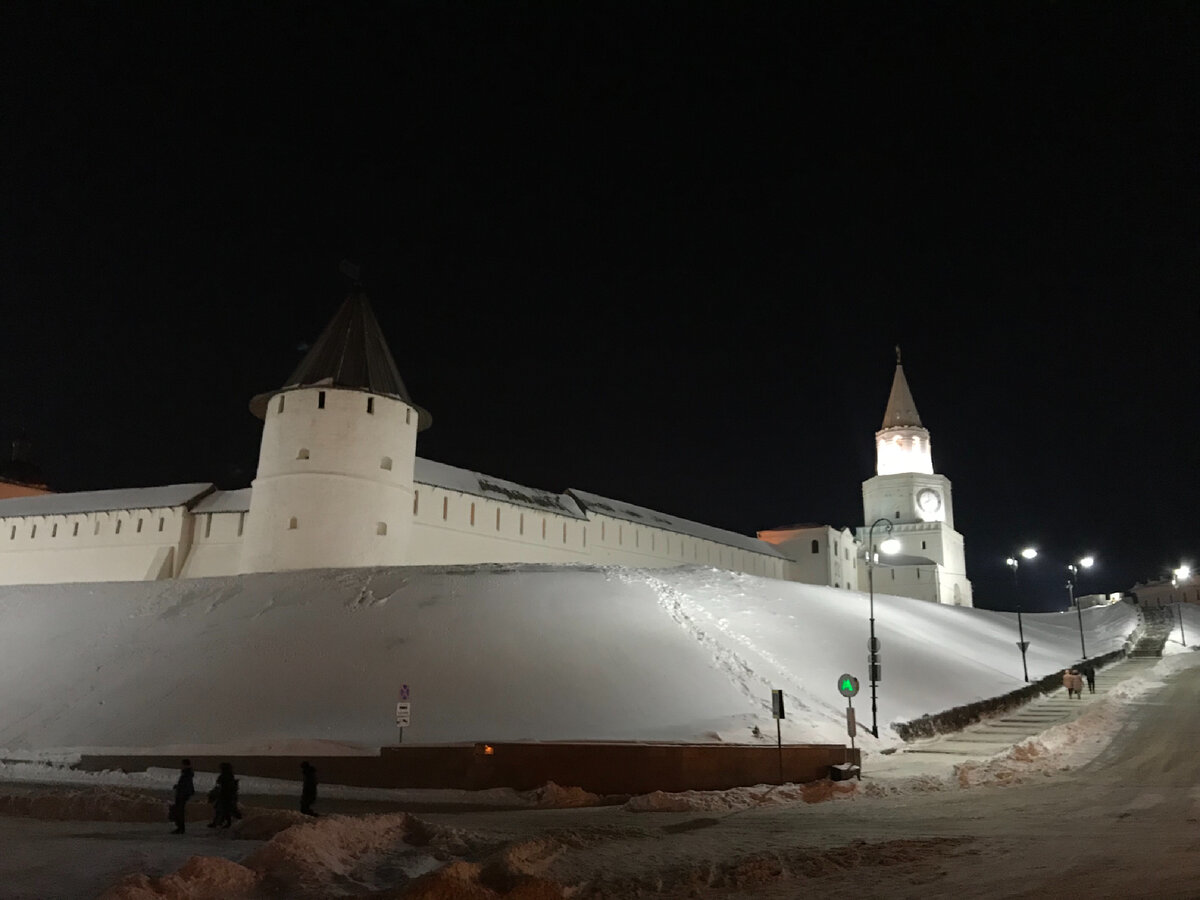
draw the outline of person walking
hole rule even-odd
[[[1082,676],[1076,669],[1071,669],[1072,684],[1076,700],[1082,697],[1083,680]]]
[[[225,828],[230,827],[234,816],[241,818],[237,806],[238,782],[234,775],[232,765],[227,762],[222,762],[214,787],[210,793],[210,797],[214,804],[214,819],[206,826],[212,828],[216,827]]]
[[[319,815],[311,808],[317,797],[317,775],[315,767],[307,761],[303,761],[300,766],[302,773],[302,788],[300,804],[300,810],[304,815],[313,816]]]
[[[1096,674],[1094,665],[1090,662],[1083,667],[1083,673],[1086,679],[1090,695],[1095,693],[1095,682]]]
[[[1064,671],[1062,679],[1063,686],[1067,689],[1069,698],[1073,697],[1074,689],[1074,677],[1073,670],[1068,669]]]
[[[194,793],[194,773],[189,759],[182,759],[179,777],[173,788],[173,802],[171,806],[171,818],[176,827],[171,834],[185,834],[186,816],[186,804],[188,800]]]

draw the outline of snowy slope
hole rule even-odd
[[[700,568],[658,570],[557,566],[481,566],[473,567],[327,570],[150,583],[0,587],[0,748],[21,751],[55,748],[215,746],[246,751],[325,741],[374,746],[395,742],[394,706],[401,683],[410,685],[414,717],[405,742],[533,739],[750,740],[753,725],[774,740],[769,701],[772,686],[787,691],[786,740],[843,742],[843,703],[834,686],[843,670],[863,679],[858,718],[870,718],[865,673],[868,612],[866,595]],[[879,720],[896,722],[1013,690],[1022,684],[1014,616],[876,595],[877,633],[884,645]],[[1075,614],[1025,615],[1031,678],[1061,668],[1079,658],[1079,633]],[[1116,649],[1137,622],[1133,609],[1122,605],[1083,612],[1090,654]]]

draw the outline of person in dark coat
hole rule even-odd
[[[1082,667],[1082,673],[1086,680],[1089,691],[1089,693],[1095,694],[1095,681],[1096,675],[1094,666],[1089,662]]]
[[[186,814],[186,804],[188,800],[194,793],[194,773],[189,759],[182,759],[179,777],[173,788],[172,820],[176,826],[172,834],[185,834]]]
[[[303,761],[300,766],[302,773],[302,788],[300,804],[300,810],[304,815],[315,816],[319,815],[311,808],[317,797],[317,778],[316,769],[307,761]]]
[[[207,827],[230,827],[234,816],[241,817],[237,807],[238,781],[234,776],[232,765],[226,761],[220,764],[220,770],[214,787],[210,794],[214,804],[214,820]]]

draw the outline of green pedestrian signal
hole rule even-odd
[[[838,689],[843,696],[850,698],[856,695],[859,689],[859,680],[850,674],[844,674],[839,678]]]

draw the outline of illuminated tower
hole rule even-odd
[[[429,415],[411,402],[365,294],[356,286],[283,388],[253,398],[250,410],[264,422],[259,461],[246,523],[241,565],[242,572],[403,564],[406,560],[412,526],[414,458],[417,432],[431,424]]]
[[[880,555],[877,566],[891,568],[891,583],[876,576],[877,589],[892,593],[958,605],[973,605],[971,586],[966,574],[962,536],[954,528],[953,500],[950,479],[934,472],[929,431],[922,425],[901,362],[899,347],[893,382],[881,428],[876,434],[877,474],[863,483],[864,527],[858,529],[858,539],[865,544],[870,523],[884,517],[895,526],[891,536],[900,541],[901,550],[891,560]],[[876,544],[888,535],[876,528]]]

